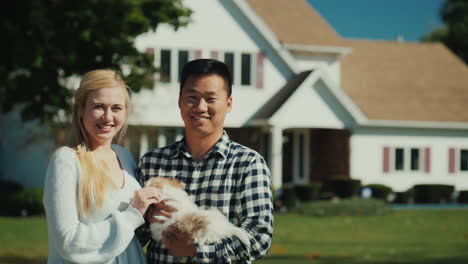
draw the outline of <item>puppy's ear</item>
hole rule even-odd
[[[176,188],[184,189],[185,188],[185,184],[182,182],[174,178],[170,178],[172,179],[169,179],[169,184]]]
[[[162,184],[163,185],[161,181],[161,178],[157,177],[152,177],[146,182],[145,186],[149,186],[158,188],[162,188]]]

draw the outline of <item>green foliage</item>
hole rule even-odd
[[[363,186],[363,188],[366,187],[370,188],[372,192],[372,198],[380,199],[381,200],[388,201],[388,198],[391,193],[393,193],[393,189],[385,185],[379,184],[368,184],[370,185]]]
[[[353,196],[357,196],[361,187],[361,183],[360,180],[352,179],[348,178],[346,179],[331,179],[325,180],[322,184],[321,193],[332,193],[337,196],[341,198],[348,198]]]
[[[283,186],[282,186],[280,195],[276,198],[275,203],[275,209],[281,209],[279,210],[286,209],[290,209],[296,207],[299,203],[300,202],[295,191],[294,185],[285,185]]]
[[[468,190],[463,190],[465,191],[460,191],[457,200],[458,203],[468,204]]]
[[[301,202],[305,202],[315,200],[317,199],[320,191],[321,186],[321,182],[310,182],[312,183],[304,184],[299,184],[294,186],[294,191],[297,197]]]
[[[2,201],[3,201],[0,205],[0,215],[9,216],[23,216],[40,215],[44,214],[44,209],[42,200],[43,196],[43,188],[26,188],[14,192],[10,192],[6,195],[2,195]]]
[[[426,42],[433,41],[439,41],[443,43],[456,54],[466,63],[468,63],[468,1],[464,0],[447,0],[443,5],[440,11],[440,16],[445,24],[445,27],[436,29],[433,31],[425,35],[421,40]]]
[[[414,201],[414,190],[415,189],[411,188],[406,191],[402,192],[395,192],[395,198],[393,202],[393,203],[402,204],[406,204]]]
[[[420,185],[416,185],[413,187],[414,191],[414,198],[416,203],[446,203],[450,201],[452,194],[454,190],[454,186],[450,185],[436,184],[422,184]]]
[[[73,1],[20,0],[9,2],[8,8],[1,8],[0,23],[2,30],[2,46],[0,53],[2,60],[0,67],[0,114],[10,111],[15,104],[23,104],[22,118],[26,120],[39,118],[43,121],[51,121],[58,109],[70,110],[72,92],[64,86],[63,80],[69,77],[79,75],[96,68],[111,68],[122,72],[130,88],[135,92],[144,87],[152,87],[152,76],[156,70],[153,66],[153,55],[140,53],[134,46],[135,37],[143,33],[155,29],[161,23],[168,23],[176,29],[187,24],[192,11],[182,6],[182,0],[87,0]]]
[[[302,203],[293,209],[293,213],[294,212],[304,215],[313,216],[363,216],[382,215],[388,213],[389,211],[388,205],[384,201],[376,199],[367,199],[354,197],[354,198],[340,200],[334,201],[318,201],[312,202]]]

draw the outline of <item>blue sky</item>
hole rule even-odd
[[[439,17],[439,9],[446,0],[307,0],[342,37],[383,40],[394,40],[398,35],[402,35],[405,41],[418,42],[421,36],[435,28],[443,25]]]

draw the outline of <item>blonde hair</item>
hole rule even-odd
[[[93,151],[90,148],[90,140],[87,134],[82,121],[84,110],[90,93],[102,88],[115,88],[124,90],[125,100],[126,117],[123,125],[117,136],[119,142],[122,140],[128,127],[127,121],[130,98],[126,85],[118,73],[112,70],[106,69],[89,71],[81,79],[80,85],[75,94],[75,99],[72,118],[72,128],[75,144],[75,148],[81,167],[81,175],[78,187],[78,209],[81,217],[86,218],[94,208],[101,208],[104,202],[105,194],[109,187],[116,187],[109,183],[109,168],[106,163],[96,158]]]

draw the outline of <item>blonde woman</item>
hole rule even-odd
[[[72,128],[76,142],[74,148],[63,147],[57,150],[50,160],[45,180],[44,201],[47,216],[49,249],[48,256],[48,263],[145,263],[145,258],[141,246],[134,234],[134,230],[144,223],[144,214],[149,205],[158,202],[161,190],[151,187],[141,188],[135,177],[136,165],[129,152],[121,146],[112,143],[114,137],[122,137],[126,131],[129,101],[129,95],[125,84],[117,73],[111,70],[95,70],[84,75],[76,93],[72,121]]]

